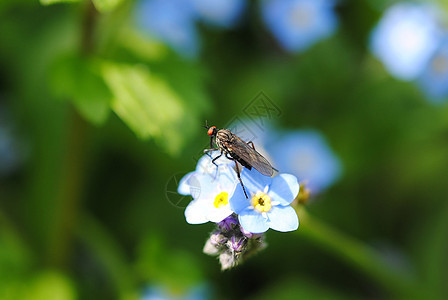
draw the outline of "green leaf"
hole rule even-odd
[[[178,154],[182,146],[187,139],[188,134],[185,134],[192,128],[200,128],[195,116],[189,112],[184,100],[163,80],[154,74],[150,73],[148,69],[143,65],[130,65],[111,63],[103,63],[102,73],[106,82],[114,96],[111,105],[112,110],[135,132],[137,136],[143,139],[154,138],[156,142],[160,144],[171,154]]]
[[[115,8],[120,4],[121,4],[123,0],[92,0],[92,1],[95,6],[97,10],[103,13],[112,11]]]
[[[27,287],[24,299],[49,300],[72,300],[76,299],[75,290],[74,286],[71,280],[61,273],[54,271],[44,271],[37,276]]]
[[[102,79],[98,73],[99,64],[94,61],[77,56],[69,55],[58,60],[54,65],[51,71],[51,89],[57,97],[66,98],[71,101],[82,115],[91,122],[97,125],[101,124],[105,122],[110,112],[109,103],[112,95]]]
[[[40,0],[40,3],[43,5],[50,5],[58,3],[73,3],[82,1],[80,0]]]

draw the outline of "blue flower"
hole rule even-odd
[[[193,224],[199,224],[211,221],[216,223],[220,222],[233,213],[233,211],[230,206],[229,201],[233,194],[238,181],[236,171],[229,164],[234,162],[229,160],[223,156],[216,161],[218,168],[211,163],[212,159],[206,155],[198,162],[197,171],[187,174],[181,181],[179,185],[179,190],[184,193],[189,191],[195,200],[190,202],[185,211],[185,216],[188,223]],[[216,157],[218,153],[214,152],[211,157]]]
[[[440,44],[428,63],[425,68],[418,80],[418,83],[423,92],[427,95],[430,100],[434,102],[439,102],[446,101],[448,96],[448,37],[446,37]]]
[[[191,0],[195,8],[199,18],[203,20],[207,23],[216,26],[220,27],[229,28],[235,25],[240,18],[246,7],[246,0]]]
[[[327,0],[264,0],[262,3],[262,14],[264,21],[269,29],[284,48],[289,51],[294,52],[300,52],[307,49],[319,41],[332,35],[337,27],[337,19],[334,10],[335,1]]]
[[[427,4],[405,3],[399,3],[390,7],[385,13],[372,33],[370,46],[373,53],[385,66],[392,75],[400,79],[407,80],[414,80],[421,72],[436,48],[440,37],[440,30],[437,24],[437,15],[434,8]]]
[[[148,31],[156,38],[166,43],[182,56],[189,57],[194,57],[198,54],[199,48],[199,44],[196,27],[195,28],[196,13],[192,5],[190,0],[139,0],[137,4],[135,12],[138,25],[143,29]]]
[[[303,130],[289,133],[284,136],[278,141],[269,145],[268,149],[273,159],[273,165],[280,170],[297,176],[300,181],[305,181],[312,192],[318,192],[328,187],[340,176],[341,170],[341,166],[338,159],[328,146],[324,138],[319,132],[311,130]]]
[[[297,195],[299,191],[299,185],[296,177],[289,174],[281,174],[273,178],[263,175],[254,169],[250,170],[244,168],[241,174],[242,180],[246,189],[249,199],[246,199],[241,187],[240,183],[238,183],[232,198],[230,200],[231,208],[238,214],[239,221],[244,230],[254,233],[262,233],[271,228],[275,230],[284,232],[298,229],[299,221],[295,211],[290,205]]]

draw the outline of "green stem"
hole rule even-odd
[[[70,114],[70,124],[69,133],[67,137],[67,152],[62,162],[63,168],[57,204],[55,208],[55,215],[54,228],[49,242],[49,246],[47,252],[49,264],[54,266],[63,267],[67,260],[73,237],[74,228],[78,218],[79,204],[82,197],[82,189],[84,174],[86,150],[86,137],[87,125],[77,112],[71,109]]]
[[[316,242],[333,254],[337,256],[372,279],[386,290],[396,296],[406,296],[415,288],[414,281],[411,276],[403,271],[394,268],[381,256],[373,249],[360,241],[341,232],[334,228],[327,225],[310,215],[300,205],[296,210],[300,218],[301,223],[300,228],[297,232],[298,234]]]

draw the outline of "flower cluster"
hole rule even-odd
[[[297,196],[299,192],[299,185],[296,177],[289,174],[280,174],[272,178],[261,174],[255,169],[249,170],[245,168],[241,171],[241,178],[247,193],[247,198],[239,181],[234,167],[235,163],[223,156],[216,160],[217,167],[212,162],[212,158],[216,158],[220,154],[216,151],[209,156],[205,155],[199,160],[195,171],[185,175],[179,184],[178,192],[185,195],[191,195],[193,199],[185,210],[186,221],[191,224],[200,224],[208,222],[218,223],[218,229],[212,234],[205,247],[204,251],[211,255],[218,255],[223,269],[233,267],[250,254],[264,248],[263,233],[270,228],[275,230],[284,232],[296,230],[299,225],[297,214],[290,204]]]
[[[248,4],[248,0],[139,0],[136,7],[135,16],[140,28],[151,33],[156,38],[167,44],[180,54],[186,57],[193,57],[198,55],[200,44],[195,24],[199,21],[217,28],[222,28],[226,29],[234,27],[242,17]],[[337,19],[334,11],[335,1],[331,0],[260,0],[261,14],[266,25],[278,42],[285,50],[293,52],[302,52],[321,40],[333,34],[337,26]]]
[[[385,13],[372,33],[370,46],[373,53],[385,66],[392,75],[399,79],[407,81],[416,81],[421,90],[430,100],[437,102],[445,99],[448,95],[448,57],[447,44],[448,36],[446,30],[441,25],[443,17],[440,10],[434,4],[424,3],[414,3],[404,2],[392,5]]]

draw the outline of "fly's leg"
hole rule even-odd
[[[212,163],[217,167],[219,166],[214,162],[223,155],[222,150],[220,154],[221,155],[219,155],[213,159],[212,158]]]
[[[211,154],[209,153],[220,149],[216,148],[211,148],[209,149],[204,149],[204,153],[211,158],[212,158]]]
[[[215,162],[216,160],[220,158],[223,154],[223,153],[222,149],[220,154],[221,155],[219,155],[213,159],[212,158],[212,162],[216,167],[215,180],[218,174],[218,166]],[[211,155],[210,156],[211,158]]]
[[[238,165],[236,160],[234,160],[235,162],[236,169],[238,178],[240,182],[244,193],[247,199],[248,199],[248,197],[244,186],[242,180],[240,176],[240,173]]]

